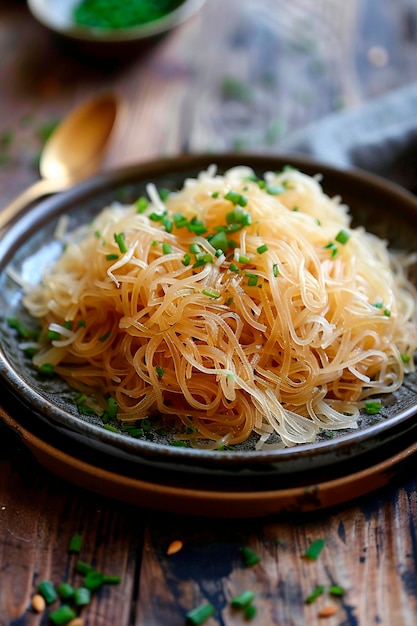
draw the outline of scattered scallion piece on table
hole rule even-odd
[[[252,602],[255,596],[254,592],[250,590],[247,590],[232,598],[231,603],[232,606],[236,608],[243,608],[245,607]]]
[[[58,594],[52,582],[48,580],[42,580],[38,585],[38,591],[44,598],[47,604],[51,604],[53,602],[58,598]]]
[[[76,617],[76,613],[68,604],[64,604],[58,608],[50,613],[49,618],[56,626],[62,626],[66,624]]]
[[[246,567],[251,567],[260,562],[261,561],[261,557],[253,551],[250,547],[246,546],[240,549],[241,555],[244,563]]]
[[[74,534],[70,539],[68,550],[69,552],[74,553],[79,553],[81,550],[83,539],[82,535],[78,534]]]
[[[332,595],[338,596],[342,596],[344,594],[344,590],[341,586],[337,585],[331,585],[329,588],[329,593]]]
[[[310,604],[315,601],[318,597],[324,593],[324,586],[322,585],[317,585],[311,593],[312,594],[309,594],[305,600],[305,604]]]
[[[320,554],[325,544],[325,540],[323,539],[318,539],[314,541],[310,544],[310,545],[306,550],[304,554],[304,557],[312,560],[316,560]]]
[[[201,625],[205,621],[214,614],[214,606],[210,603],[205,603],[198,606],[191,610],[186,614],[186,618],[187,624],[191,624],[197,626]]]

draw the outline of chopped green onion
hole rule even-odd
[[[29,329],[26,328],[20,320],[16,317],[8,317],[7,320],[8,326],[13,329],[16,330],[20,337],[24,338],[25,339],[29,339],[33,336],[34,332]]]
[[[85,606],[89,604],[91,600],[91,594],[90,590],[85,587],[79,587],[74,590],[74,601],[75,605],[79,607],[81,606]]]
[[[309,596],[305,599],[305,603],[310,604],[315,601],[318,597],[324,593],[324,586],[320,585],[317,585]]]
[[[344,590],[341,586],[335,585],[331,585],[329,588],[329,593],[332,595],[338,596],[342,596],[344,594]]]
[[[72,330],[73,321],[71,320],[65,320],[63,323],[63,327],[68,330]]]
[[[403,363],[409,363],[410,361],[410,356],[408,354],[404,354],[404,353],[400,355],[401,357],[401,361],[402,359]]]
[[[181,228],[187,225],[188,221],[188,219],[180,213],[174,213],[172,217],[176,228]]]
[[[49,619],[57,626],[61,626],[69,622],[76,617],[76,612],[69,606],[63,603],[63,605],[49,614]]]
[[[279,273],[278,264],[274,263],[276,264],[273,264],[273,273],[274,277],[277,277]]]
[[[44,598],[47,604],[50,604],[55,601],[58,597],[57,591],[52,583],[48,580],[43,580],[38,585],[38,591]]]
[[[45,376],[52,376],[55,374],[55,370],[54,365],[49,363],[45,363],[40,366],[39,369],[40,374],[44,375]]]
[[[48,330],[47,333],[46,337],[48,341],[50,341],[59,340],[61,337],[60,333],[55,331]]]
[[[391,313],[389,309],[385,308],[383,314],[384,312],[384,316],[389,317],[391,316]]]
[[[229,268],[230,271],[235,272],[239,272],[239,267],[233,263],[230,263]]]
[[[202,222],[195,217],[190,221],[189,221],[187,225],[187,229],[191,232],[193,232],[196,234],[201,234],[205,233],[207,229],[206,228],[203,222]]]
[[[256,286],[258,282],[258,276],[253,274],[247,274],[249,273],[245,274],[248,276],[248,286]]]
[[[109,261],[113,260],[117,260],[119,257],[119,255],[115,253],[111,253],[113,254],[107,254],[105,257],[105,259]]]
[[[114,398],[110,396],[110,397],[107,398],[107,406],[106,411],[107,415],[111,418],[114,418],[117,414],[118,408],[118,404]]]
[[[171,245],[167,243],[163,243],[162,246],[162,250],[163,254],[168,254],[172,253],[172,247]]]
[[[116,427],[110,424],[105,424],[107,423],[103,424],[103,428],[109,431],[114,433],[118,433],[119,431]]]
[[[109,337],[111,335],[111,331],[108,331],[102,335],[98,340],[101,342],[105,342]]]
[[[229,190],[224,197],[226,200],[231,201],[234,205],[238,205],[244,207],[246,206],[248,202],[248,198],[244,195],[237,192],[233,190]]]
[[[244,255],[239,255],[238,258],[238,262],[244,264],[245,264],[250,262],[250,258],[248,256]]]
[[[75,565],[75,570],[79,573],[85,575],[86,575],[90,572],[94,571],[94,568],[89,564],[81,560],[78,560]]]
[[[162,378],[164,374],[164,368],[158,365],[158,366],[155,367],[158,378],[160,379]]]
[[[64,582],[60,584],[59,584],[57,588],[58,593],[59,597],[65,600],[72,598],[74,593],[74,589],[70,583]]]
[[[120,576],[112,575],[103,575],[103,582],[107,584],[120,584],[121,580]]]
[[[380,400],[370,400],[365,402],[365,409],[366,413],[370,415],[377,414],[382,408],[382,404]]]
[[[91,416],[97,416],[97,411],[88,405],[86,404],[79,404],[78,407],[78,411],[80,415]]]
[[[173,440],[175,441],[170,442],[169,446],[170,445],[174,447],[188,447],[188,443],[183,441],[177,440]]]
[[[80,319],[78,322],[78,324],[77,328],[85,328],[86,326],[86,321],[84,319]]]
[[[84,579],[84,584],[85,588],[91,591],[95,591],[103,585],[104,581],[104,576],[99,572],[94,570],[87,573]]]
[[[312,560],[316,560],[321,552],[325,544],[325,540],[323,539],[317,539],[308,547],[304,555],[307,558]]]
[[[199,244],[193,243],[191,245],[190,243],[189,249],[190,253],[195,254],[197,254],[201,252]]]
[[[242,558],[246,567],[250,567],[253,566],[261,561],[261,557],[254,552],[250,547],[242,547],[240,550]]]
[[[118,246],[120,251],[122,254],[127,252],[127,245],[126,245],[124,233],[122,232],[123,233],[114,234],[114,239]]]
[[[211,237],[209,239],[210,244],[216,249],[220,249],[224,252],[226,252],[229,246],[228,240],[225,232],[224,231],[220,231],[215,234]]]
[[[148,200],[144,197],[140,197],[136,202],[137,211],[138,213],[142,213],[145,211],[149,204]]]
[[[344,245],[350,238],[350,233],[344,229],[343,229],[339,231],[335,238],[336,241]]]
[[[254,618],[257,612],[257,607],[251,604],[249,604],[245,607],[244,611],[245,615],[245,618],[249,620]]]
[[[186,619],[188,624],[191,624],[197,626],[201,625],[205,621],[214,614],[214,606],[210,603],[205,603],[207,604],[202,604],[191,610],[186,614]]]
[[[212,195],[212,198],[219,198],[220,194],[221,193],[217,191],[215,192],[214,192],[210,195]]]
[[[379,309],[382,309],[384,305],[383,304],[382,302],[375,302],[377,303],[373,303],[372,306]]]
[[[161,200],[163,201],[167,200],[171,192],[169,189],[165,188],[161,188],[159,189],[158,190],[158,194]]]
[[[231,605],[236,608],[243,608],[245,607],[252,602],[255,596],[254,592],[250,590],[246,590],[233,598],[231,601]]]
[[[79,553],[81,549],[83,541],[83,537],[79,534],[76,534],[71,537],[69,544],[68,551],[74,553]]]
[[[266,190],[268,194],[273,195],[277,195],[281,194],[285,191],[285,187],[281,185],[277,186],[275,185],[271,185],[267,184],[266,186]]]
[[[173,228],[173,221],[169,218],[166,216],[164,216],[162,220],[162,224],[164,227],[166,232],[171,233]]]
[[[202,292],[205,295],[211,298],[215,299],[220,297],[220,293],[216,290],[212,289],[203,289]]]
[[[190,264],[191,260],[191,255],[187,253],[183,255],[182,263],[184,266],[188,266]]]
[[[262,254],[268,251],[268,247],[265,243],[257,248],[257,252],[260,254]]]

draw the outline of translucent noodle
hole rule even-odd
[[[93,390],[116,400],[120,422],[135,422],[158,414],[178,425],[178,436],[195,446],[212,448],[240,443],[255,435],[259,446],[289,446],[314,441],[321,430],[357,428],[360,410],[368,397],[392,392],[402,384],[406,372],[413,369],[417,338],[416,292],[405,273],[405,262],[388,251],[386,242],[360,228],[351,229],[347,206],[325,194],[318,180],[291,168],[256,179],[252,171],[241,166],[220,176],[211,168],[162,201],[153,186],[148,186],[149,199],[127,207],[116,203],[104,209],[91,224],[71,233],[60,257],[46,269],[40,285],[25,286],[24,304],[42,327],[40,348],[33,360],[37,368],[49,363],[72,386],[81,390]]]

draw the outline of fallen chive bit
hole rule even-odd
[[[323,539],[318,539],[311,543],[311,544],[307,549],[304,554],[305,557],[312,560],[316,560],[320,554],[325,544],[325,540]]]
[[[320,585],[317,585],[309,596],[305,599],[305,603],[310,604],[315,601],[318,597],[324,593],[324,586]]]
[[[68,551],[72,553],[79,553],[81,550],[83,539],[82,535],[78,534],[74,534],[71,538],[69,544]]]
[[[74,589],[70,583],[64,582],[60,584],[59,584],[57,588],[57,591],[60,598],[64,600],[67,600],[73,597],[74,593]]]
[[[69,622],[76,617],[76,612],[69,606],[64,604],[49,614],[49,619],[57,626],[61,626]]]
[[[214,606],[210,603],[202,604],[191,610],[186,614],[186,618],[187,624],[191,624],[197,626],[201,624],[214,614]]]
[[[368,415],[373,415],[378,413],[382,408],[382,404],[380,400],[370,400],[365,402],[365,410]]]
[[[125,237],[123,232],[116,234],[115,232],[114,237],[114,239],[118,246],[121,253],[126,253],[127,251],[127,246],[125,241]]]
[[[257,612],[257,608],[253,604],[249,604],[244,608],[245,618],[248,620],[250,620],[254,618]]]
[[[245,607],[252,602],[255,596],[254,592],[250,590],[246,590],[233,598],[231,601],[231,605],[236,608],[243,608]]]
[[[89,564],[81,560],[78,560],[75,565],[75,571],[81,574],[86,575],[90,572],[94,571],[94,568]]]
[[[344,229],[343,229],[339,231],[335,238],[336,241],[344,245],[345,244],[347,243],[350,238],[350,234]]]
[[[45,600],[47,604],[51,604],[53,602],[58,598],[58,594],[52,582],[48,580],[43,580],[38,585],[38,592],[42,595]]]
[[[245,546],[240,549],[241,555],[244,563],[246,567],[251,567],[260,562],[261,561],[261,557],[254,552],[250,547]]]
[[[329,593],[332,595],[337,596],[341,596],[344,594],[344,590],[341,586],[335,585],[331,585],[329,588]]]
[[[86,606],[90,603],[91,599],[91,592],[88,588],[84,587],[79,587],[74,590],[74,603],[77,607]]]

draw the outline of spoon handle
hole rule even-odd
[[[23,210],[34,201],[46,195],[63,190],[66,186],[65,181],[59,180],[40,179],[18,195],[8,204],[4,208],[0,209],[0,232],[4,229],[12,219],[19,215]]]

